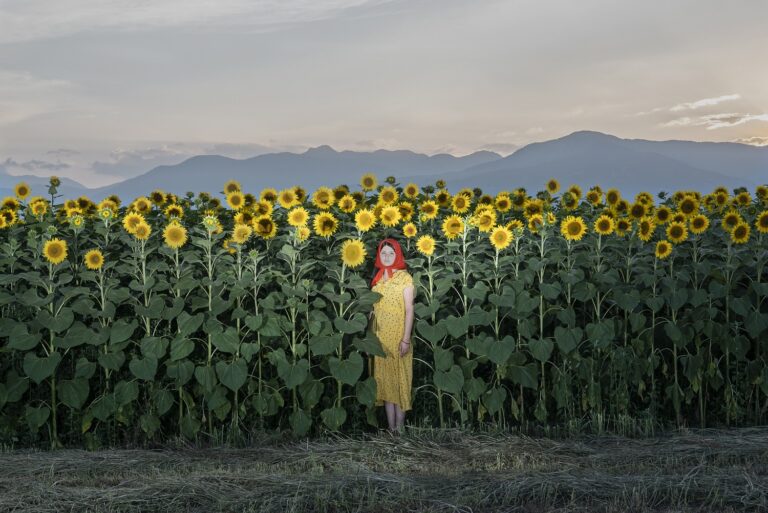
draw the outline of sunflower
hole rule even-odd
[[[450,194],[447,190],[441,189],[435,194],[435,199],[440,207],[449,207],[452,198]]]
[[[637,235],[640,240],[644,242],[648,242],[652,237],[654,233],[656,225],[654,219],[648,216],[646,216],[639,219],[638,224],[638,230]]]
[[[673,222],[669,224],[666,230],[666,235],[669,240],[673,243],[678,244],[684,241],[688,238],[688,232],[687,228],[685,224],[681,222]]]
[[[133,234],[136,227],[141,223],[145,222],[144,218],[141,214],[134,212],[128,212],[123,219],[123,226],[126,232]]]
[[[246,224],[250,225],[254,217],[253,213],[243,210],[236,214],[233,218],[234,224]]]
[[[273,203],[263,200],[259,200],[254,203],[253,208],[252,208],[254,215],[258,216],[267,215],[271,216],[273,211]]]
[[[560,188],[560,183],[554,178],[550,178],[546,184],[546,188],[547,190],[550,194],[554,194],[558,192]]]
[[[399,209],[395,206],[386,206],[382,208],[380,218],[383,226],[392,227],[397,225],[401,219],[401,215]]]
[[[525,200],[523,207],[523,211],[525,216],[529,218],[534,215],[543,213],[543,200],[536,198],[530,198]]]
[[[636,202],[641,203],[647,206],[651,206],[654,202],[653,197],[649,192],[641,192],[636,195],[635,200]]]
[[[238,181],[234,180],[229,180],[224,184],[223,191],[224,195],[228,195],[234,192],[238,192],[242,190],[241,185]]]
[[[593,188],[588,191],[586,195],[586,199],[593,207],[597,206],[601,203],[602,199],[602,193],[598,191]]]
[[[259,236],[265,239],[271,239],[277,234],[277,226],[271,217],[267,215],[263,215],[253,219],[252,223],[255,233]],[[321,214],[324,215],[331,215],[329,214]]]
[[[296,229],[295,235],[297,240],[301,242],[306,241],[309,237],[311,233],[309,228],[306,226],[301,226]]]
[[[53,238],[45,242],[43,250],[43,255],[51,264],[56,265],[63,262],[67,257],[67,245],[66,241],[57,238]]]
[[[723,228],[727,231],[732,231],[734,227],[742,221],[742,219],[738,212],[733,210],[729,210],[723,217],[721,223]]]
[[[439,210],[438,204],[431,200],[427,200],[422,203],[419,208],[422,219],[427,220],[431,220],[435,218],[438,214]]]
[[[669,241],[661,240],[657,242],[655,249],[655,256],[659,259],[665,259],[671,254],[672,250],[672,245]]]
[[[403,233],[405,237],[410,238],[414,237],[417,233],[418,231],[416,225],[412,223],[408,223],[403,226]]]
[[[402,221],[408,222],[411,221],[414,212],[414,208],[412,203],[405,201],[401,201],[397,206],[401,216]]]
[[[571,191],[565,191],[560,200],[562,205],[568,210],[573,210],[577,208],[578,204],[578,199]]]
[[[496,215],[495,210],[489,207],[479,210],[473,217],[473,224],[477,227],[479,231],[484,232],[489,232],[493,229],[496,224]]]
[[[357,207],[357,202],[354,197],[350,194],[346,194],[338,200],[338,206],[341,211],[345,213],[350,213],[354,211]]]
[[[15,211],[20,208],[20,203],[15,198],[11,197],[6,197],[0,205],[0,209],[5,210],[10,210]]]
[[[409,183],[405,186],[404,191],[404,195],[410,199],[414,199],[418,196],[419,192],[419,187],[417,184],[413,183]]]
[[[532,214],[528,219],[528,229],[533,233],[538,233],[540,228],[542,227],[544,222],[542,214]]]
[[[518,189],[511,195],[511,199],[513,210],[520,211],[524,210],[525,203],[528,199],[526,194],[524,190]]]
[[[187,241],[187,232],[184,227],[177,223],[170,223],[164,228],[163,235],[165,244],[172,249],[180,249]]]
[[[741,221],[734,227],[730,234],[731,240],[734,244],[742,244],[746,243],[749,239],[751,230],[749,225],[745,222]]]
[[[606,193],[606,203],[611,206],[615,205],[621,200],[621,196],[619,191],[614,188],[610,188]]]
[[[38,216],[42,216],[46,214],[48,210],[48,206],[47,202],[43,201],[38,201],[31,204],[31,208],[33,215]]]
[[[429,235],[423,235],[417,240],[416,247],[419,252],[425,256],[431,256],[434,252],[435,247],[436,243],[435,239]]]
[[[160,206],[166,201],[166,195],[164,191],[157,189],[150,193],[150,199],[153,204]]]
[[[768,210],[763,210],[757,217],[755,221],[755,226],[759,233],[763,234],[768,233]]]
[[[678,210],[688,217],[692,216],[699,212],[700,205],[698,201],[694,197],[690,196],[686,196],[678,203]]]
[[[523,222],[517,219],[512,219],[504,226],[514,234],[521,235],[524,230],[525,226]]]
[[[700,234],[704,232],[708,229],[709,225],[709,219],[704,214],[698,214],[690,219],[690,231],[695,234]]]
[[[593,227],[595,232],[602,236],[607,236],[614,232],[615,228],[615,224],[614,219],[606,215],[601,215],[594,223]]]
[[[577,200],[581,198],[582,194],[582,190],[580,186],[574,184],[569,187],[568,192],[575,196]]]
[[[347,185],[342,184],[334,188],[333,191],[334,200],[338,202],[341,198],[350,193],[349,188]]]
[[[632,227],[632,221],[626,218],[620,218],[616,220],[615,226],[616,236],[624,236],[630,231]]]
[[[360,180],[360,184],[363,191],[372,191],[377,187],[378,183],[377,179],[375,175],[376,174],[368,173],[362,176]]]
[[[235,243],[241,245],[245,244],[252,234],[253,231],[251,227],[245,224],[238,224],[234,227],[231,239]]]
[[[325,210],[329,209],[333,205],[335,201],[335,197],[333,193],[333,190],[324,186],[322,186],[317,188],[312,197],[312,202],[318,209]]]
[[[508,193],[500,193],[496,196],[495,203],[495,208],[500,212],[504,213],[509,211],[512,207],[512,203]]]
[[[137,224],[134,230],[133,234],[136,239],[141,240],[147,240],[151,233],[151,228],[149,224],[143,221],[141,223]]]
[[[654,216],[657,224],[662,225],[666,224],[672,216],[672,212],[667,206],[661,206],[655,211]]]
[[[281,206],[285,209],[289,209],[296,205],[300,204],[300,203],[293,188],[289,188],[287,189],[281,190],[278,196],[278,201]]]
[[[93,270],[100,270],[104,263],[104,257],[102,253],[99,249],[92,249],[85,254],[84,259],[85,264],[88,269]]]
[[[496,250],[496,251],[500,251],[508,247],[511,242],[513,237],[512,232],[508,228],[501,226],[496,226],[491,232],[489,236],[489,240]]]
[[[755,190],[756,195],[761,201],[765,202],[768,198],[768,185],[758,185]]]
[[[637,203],[632,204],[629,210],[629,214],[632,219],[638,220],[643,217],[647,216],[647,208],[645,204],[639,202],[635,202]]]
[[[214,233],[217,229],[219,224],[218,220],[215,215],[208,214],[203,217],[202,223],[209,233]]]
[[[0,229],[5,229],[8,225],[8,223],[4,215],[0,215]]]
[[[138,212],[143,214],[149,212],[151,209],[152,205],[148,198],[142,196],[135,199],[133,203],[133,209]]]
[[[180,219],[184,216],[184,209],[180,206],[176,204],[170,204],[164,209],[164,213],[167,218],[171,218],[174,217]]]
[[[459,216],[453,215],[444,219],[442,226],[442,231],[446,238],[450,240],[455,238],[464,231],[464,222]]]
[[[369,209],[360,209],[355,215],[355,222],[358,230],[362,232],[366,232],[370,230],[376,223],[376,218],[373,212]]]
[[[569,241],[580,241],[588,229],[582,217],[568,216],[561,222],[560,228],[562,235]]]
[[[394,187],[390,186],[385,186],[380,189],[379,195],[379,203],[386,205],[391,205],[395,203],[398,199],[399,195],[397,191]]]
[[[720,192],[715,193],[715,202],[720,209],[724,208],[727,204],[729,200],[729,195],[728,193],[723,191],[718,191]]]
[[[746,191],[743,191],[736,195],[735,200],[736,204],[743,207],[747,206],[751,204],[752,200],[750,193]]]
[[[452,200],[451,205],[453,211],[458,214],[462,214],[468,211],[470,207],[470,200],[466,196],[461,194],[457,194]]]
[[[321,212],[314,217],[314,229],[316,234],[327,238],[337,230],[339,224],[337,218],[332,214],[328,212]]]
[[[28,197],[31,191],[28,184],[24,182],[19,182],[14,189],[15,194],[19,199],[23,200]]]
[[[341,251],[341,258],[344,265],[350,268],[354,268],[359,266],[364,262],[367,252],[361,240],[359,239],[349,239],[342,244]]]
[[[237,190],[231,192],[226,195],[226,201],[230,208],[235,211],[238,211],[243,208],[245,200],[243,193]]]
[[[260,192],[259,199],[261,201],[265,201],[271,203],[275,203],[278,199],[278,193],[276,189],[272,188],[265,188]]]
[[[305,208],[301,207],[296,207],[289,211],[287,218],[288,224],[292,226],[297,227],[307,224],[309,217],[309,213]]]

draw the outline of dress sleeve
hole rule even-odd
[[[406,272],[403,273],[403,287],[406,287],[413,284],[413,279],[411,275],[411,274],[406,271]]]

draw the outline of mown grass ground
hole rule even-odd
[[[535,438],[517,434],[468,433],[454,430],[409,429],[399,437],[384,433],[351,437],[338,435],[310,440],[288,442],[264,436],[244,448],[174,447],[88,451],[67,449],[54,452],[19,450],[0,452],[0,511],[5,512],[241,512],[386,512],[390,511],[459,512],[513,511],[532,512],[768,511],[768,427],[722,430],[684,430],[644,439],[613,436],[580,436],[567,439]]]

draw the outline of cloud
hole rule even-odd
[[[713,114],[701,116],[693,118],[689,117],[682,117],[661,124],[661,126],[667,127],[690,126],[705,126],[707,130],[711,130],[736,126],[753,121],[768,121],[768,114],[751,114],[729,113],[722,113],[720,114]]]
[[[61,158],[67,158],[74,157],[82,153],[73,149],[60,148],[60,149],[51,150],[46,152],[46,155],[50,155]]]
[[[220,0],[214,2],[207,0],[159,0],[138,2],[134,0],[58,0],[54,3],[47,0],[20,0],[0,3],[0,43],[7,43],[60,37],[83,32],[104,31],[108,32],[183,27],[205,30],[227,27],[246,27],[253,32],[266,32],[290,24],[315,21],[334,17],[348,9],[364,6],[386,3],[393,0]]]
[[[751,145],[758,146],[768,146],[768,136],[763,137],[761,136],[751,136],[753,137],[740,138],[733,140],[733,142]]]
[[[686,110],[695,110],[702,107],[711,106],[727,101],[737,100],[742,97],[738,94],[730,94],[717,97],[703,99],[692,102],[681,103],[674,106],[669,109],[672,112],[678,112]]]
[[[22,162],[17,161],[9,157],[1,164],[5,169],[12,172],[9,174],[19,174],[30,173],[35,174],[41,172],[44,174],[50,171],[57,171],[70,168],[70,165],[59,161],[55,162],[51,162],[34,159]]]
[[[74,96],[76,87],[71,81],[39,77],[25,71],[0,70],[0,126],[22,121],[41,114],[62,109]]]

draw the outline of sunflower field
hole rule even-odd
[[[572,186],[565,190],[552,178],[537,192],[515,189],[492,195],[468,188],[451,195],[443,181],[423,187],[365,174],[353,190],[346,186],[244,192],[236,181],[226,182],[220,195],[189,192],[183,197],[157,190],[124,204],[120,197],[63,199],[57,195],[58,179],[52,176],[48,193],[37,197],[24,182],[0,206],[0,442],[86,445],[232,433],[257,427],[306,435],[324,429],[352,431],[378,425],[383,418],[374,405],[376,385],[370,371],[370,355],[385,355],[378,341],[368,333],[368,316],[379,295],[369,289],[377,243],[385,236],[400,239],[415,286],[413,409],[408,422],[439,426],[566,424],[580,419],[641,418],[672,425],[741,425],[764,422],[768,405],[768,272],[768,188],[660,193],[624,198],[618,190]]]

